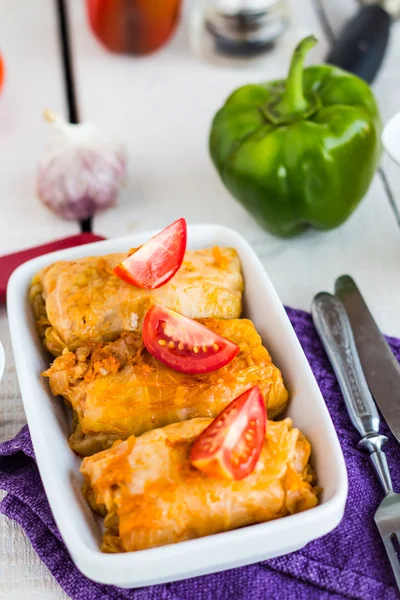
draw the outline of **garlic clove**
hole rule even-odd
[[[37,175],[37,193],[42,202],[57,214],[66,219],[81,220],[88,218],[115,205],[119,190],[127,172],[127,161],[124,147],[112,136],[104,132],[96,125],[91,123],[71,124],[47,109],[43,115],[53,125],[55,134],[52,142],[46,150],[38,166]]]

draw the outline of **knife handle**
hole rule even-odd
[[[323,291],[315,297],[312,306],[312,315],[314,323],[336,375],[345,401],[346,407],[353,425],[358,430],[362,437],[379,434],[379,416],[373,399],[364,376],[348,318],[342,303],[334,296]]]
[[[391,17],[384,9],[377,4],[368,4],[359,9],[355,17],[349,21],[335,42],[333,47],[326,58],[326,62],[344,69],[360,77],[369,83],[373,81],[380,67],[388,45]]]
[[[358,430],[362,438],[357,446],[369,453],[371,463],[384,491],[385,495],[393,490],[392,483],[386,457],[382,449],[387,440],[385,436],[379,434],[379,416],[373,399],[364,376],[356,348],[350,324],[344,307],[338,298],[330,294],[323,292],[315,297],[312,306],[312,315],[314,323],[336,375],[343,395],[346,407],[353,425]]]

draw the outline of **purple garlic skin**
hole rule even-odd
[[[127,170],[126,155],[123,146],[114,138],[93,124],[88,123],[78,124],[70,124],[48,111],[44,115],[55,127],[55,139],[45,152],[38,166],[37,177],[37,193],[42,202],[54,212],[65,219],[76,220],[86,219],[115,205],[117,200],[119,190],[125,178]]]

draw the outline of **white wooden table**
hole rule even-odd
[[[218,179],[207,153],[207,134],[212,115],[232,89],[244,83],[281,76],[285,73],[293,44],[306,33],[314,32],[321,41],[310,58],[315,63],[326,55],[330,39],[356,9],[355,0],[322,0],[322,16],[319,0],[291,0],[292,27],[279,46],[262,64],[250,69],[222,69],[200,61],[189,53],[185,17],[172,42],[161,51],[149,57],[138,59],[108,55],[88,31],[82,0],[69,0],[78,102],[82,120],[95,121],[117,134],[126,143],[129,154],[129,177],[118,207],[95,219],[94,231],[109,237],[162,226],[183,214],[190,222],[216,222],[236,228],[249,240],[263,261],[284,303],[308,310],[314,293],[323,289],[331,290],[336,277],[347,271],[357,279],[381,328],[388,333],[400,336],[400,226],[396,211],[400,211],[400,173],[387,156],[382,161],[384,177],[377,175],[364,202],[348,222],[338,230],[323,234],[313,232],[289,241],[278,240],[265,233],[240,205],[233,201]],[[46,106],[65,114],[66,108],[53,0],[0,0],[0,48],[7,65],[7,81],[0,99],[0,148],[3,166],[0,181],[1,214],[0,225],[0,254],[79,232],[78,224],[60,220],[43,208],[35,198],[34,185],[35,165],[48,138],[48,126],[41,119],[41,112]],[[42,600],[67,598],[39,560],[19,527],[0,515],[0,598],[23,600],[34,597]],[[0,387],[0,442],[14,436],[25,422],[9,340],[6,311],[0,307],[0,338],[6,349],[6,375]],[[400,23],[393,26],[390,52],[374,86],[385,121],[400,108]]]

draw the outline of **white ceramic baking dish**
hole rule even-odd
[[[51,395],[47,384],[38,374],[48,366],[49,357],[44,351],[37,335],[27,298],[30,281],[39,269],[57,260],[112,253],[143,244],[155,231],[60,251],[28,261],[15,271],[9,282],[7,302],[12,342],[20,387],[40,473],[55,520],[71,556],[81,572],[95,581],[125,587],[137,587],[182,579],[252,563],[292,552],[335,528],[342,518],[347,494],[347,476],[342,452],[330,417],[311,370],[282,305],[262,265],[248,243],[235,231],[215,225],[195,225],[188,228],[188,247],[194,249],[217,245],[235,247],[241,258],[245,280],[245,316],[252,319],[277,365],[281,368],[286,385],[290,392],[290,403],[287,413],[312,442],[313,460],[323,492],[320,505],[308,511],[270,522],[172,545],[132,553],[104,554],[100,552],[101,524],[92,514],[81,493],[80,460],[73,454],[67,443],[69,420],[61,401]]]

